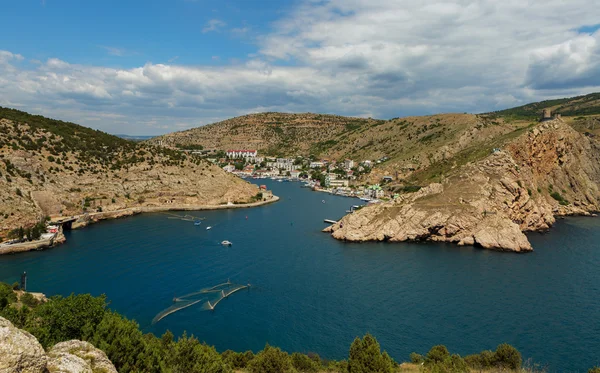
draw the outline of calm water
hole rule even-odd
[[[404,361],[412,351],[423,353],[436,344],[446,344],[451,351],[466,354],[493,348],[504,341],[517,346],[526,356],[549,367],[551,371],[585,371],[600,361],[600,218],[574,218],[560,221],[548,235],[530,235],[536,252],[527,255],[506,254],[442,244],[354,244],[339,242],[320,232],[324,218],[337,219],[357,200],[312,192],[294,183],[270,183],[270,187],[282,198],[279,203],[254,209],[196,213],[208,219],[200,227],[159,214],[146,215],[98,224],[79,231],[68,232],[66,244],[52,250],[0,257],[0,281],[15,282],[23,270],[29,272],[29,289],[51,295],[77,293],[107,294],[113,308],[138,321],[145,330],[160,334],[169,329],[178,334],[186,330],[219,349],[260,350],[267,342],[289,351],[316,352],[326,358],[344,359],[354,337],[370,331],[396,360]],[[222,282],[228,278],[236,282],[253,284],[252,290],[237,293],[220,303],[214,312],[202,311],[198,304],[173,314],[153,326],[149,323],[159,311],[171,305],[173,297]],[[218,245],[221,240],[232,240],[233,246],[228,248]]]

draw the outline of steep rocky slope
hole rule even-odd
[[[258,192],[257,187],[223,171],[218,167],[189,155],[147,144],[135,143],[70,123],[61,122],[12,110],[0,108],[0,237],[6,237],[8,231],[17,227],[31,225],[45,215],[61,215],[67,216],[83,212],[111,211],[140,206],[191,205],[213,205],[231,202],[251,202]]]
[[[0,372],[11,373],[93,373],[97,372],[110,373],[117,373],[117,371],[104,352],[96,348],[89,343],[76,340],[58,343],[46,353],[35,337],[26,331],[18,329],[9,321],[0,316]]]
[[[479,161],[467,163],[448,172],[439,183],[433,183],[417,192],[400,196],[397,200],[366,207],[345,217],[341,221],[327,229],[335,238],[353,241],[380,240],[398,241],[423,240],[455,242],[461,245],[473,244],[492,249],[515,251],[530,251],[531,246],[523,232],[548,229],[555,220],[554,215],[584,214],[600,210],[600,145],[597,140],[581,134],[559,119],[538,124]]]

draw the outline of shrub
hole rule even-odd
[[[412,352],[410,355],[410,359],[412,363],[416,364],[420,364],[424,362],[424,357],[418,353]]]
[[[600,367],[594,367],[590,369],[589,368],[588,373],[600,373]]]
[[[428,353],[427,353],[425,362],[428,363],[442,362],[450,356],[449,352],[445,346],[443,345],[438,345],[433,347],[432,347]]]
[[[224,352],[223,351],[222,355],[224,362],[230,367],[236,369],[245,369],[248,365],[254,358],[254,355],[252,351],[248,351],[241,353],[235,352],[231,350],[228,350]]]
[[[348,364],[348,373],[363,373],[376,372],[380,373],[393,371],[393,363],[387,352],[381,353],[379,344],[375,338],[369,334],[366,334],[362,340],[357,337],[353,342],[350,348]]]
[[[481,354],[467,355],[464,359],[468,366],[474,369],[488,369],[492,367],[494,362],[495,357],[494,352],[487,350],[480,353]]]
[[[292,353],[291,358],[293,367],[300,372],[318,372],[321,366],[316,361],[312,359],[308,356],[304,354],[298,353]]]
[[[522,358],[520,352],[514,347],[510,345],[505,343],[498,346],[495,352],[494,357],[494,365],[500,368],[511,369],[520,369],[522,362]]]
[[[293,372],[293,367],[289,355],[278,348],[272,347],[267,344],[263,350],[257,354],[253,360],[248,365],[248,371],[251,373],[276,373]]]
[[[38,305],[40,303],[39,302],[31,293],[25,292],[20,298],[21,303],[29,307],[33,307],[32,308]]]

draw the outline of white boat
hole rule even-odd
[[[367,197],[361,197],[360,200],[368,202],[372,200],[371,198]]]
[[[220,243],[224,246],[232,246],[232,243],[230,241],[226,240],[225,240]]]
[[[212,226],[209,226],[205,229],[208,230],[212,229]]]

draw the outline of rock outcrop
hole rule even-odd
[[[32,334],[17,328],[9,321],[0,316],[0,372],[7,373],[117,373],[117,371],[104,352],[96,348],[89,343],[76,340],[58,343],[46,353],[41,345]]]
[[[94,373],[98,372],[109,373],[118,373],[104,352],[95,348],[91,343],[75,340],[63,342],[57,344],[51,348],[48,354],[49,360],[47,366],[49,373],[74,373],[78,372],[85,373]]]
[[[0,316],[0,372],[13,373],[11,372],[34,373],[41,373],[46,372],[46,367],[48,359],[43,348],[34,336],[27,332],[17,328],[10,322]]]
[[[398,241],[423,240],[453,242],[462,245],[478,245],[484,248],[520,252],[533,250],[524,232],[546,230],[554,223],[556,215],[586,214],[600,210],[600,144],[574,130],[558,118],[538,125],[480,161],[457,168],[440,183],[432,184],[415,193],[402,196],[396,200],[366,207],[345,217],[324,231],[332,232],[334,238],[352,241]]]

